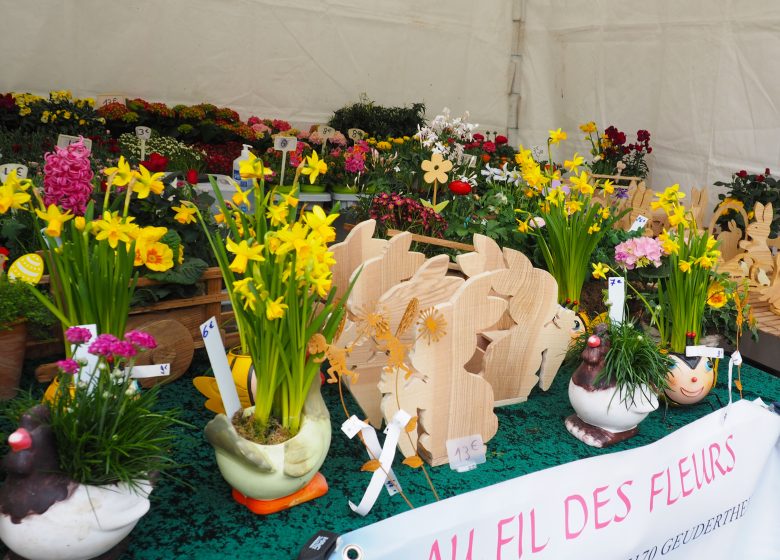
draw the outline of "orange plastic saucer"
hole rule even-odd
[[[234,488],[232,492],[233,499],[237,502],[245,506],[251,511],[256,514],[263,515],[267,515],[279,512],[320,497],[328,492],[328,485],[324,476],[318,472],[310,482],[302,489],[288,496],[272,500],[258,500],[245,496]]]

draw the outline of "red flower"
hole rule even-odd
[[[481,157],[484,163],[488,163],[490,161],[491,157],[489,154],[485,153],[486,154],[482,154]]]
[[[507,144],[509,139],[505,136],[501,135],[497,135],[495,139],[495,144],[500,145]]]
[[[755,180],[758,182],[762,182],[765,180],[765,176],[763,175],[757,175]]]
[[[485,137],[482,134],[478,133],[477,133],[473,135],[473,139],[478,142],[483,142]]]
[[[769,168],[765,168],[765,172],[764,172],[767,176],[771,175],[770,169]]]
[[[486,141],[482,146],[482,149],[487,153],[494,153],[496,149],[496,144],[490,141]]]
[[[449,188],[452,193],[460,196],[464,195],[468,195],[471,191],[471,186],[469,183],[462,181],[453,181],[449,183]]]
[[[747,173],[746,170],[741,170],[736,174],[741,178],[745,178],[747,177]]]
[[[185,178],[188,183],[193,185],[198,183],[198,174],[197,170],[193,169],[191,169],[187,171]]]
[[[142,165],[148,170],[153,173],[158,172],[162,172],[166,171],[167,166],[169,162],[169,159],[155,152],[150,155],[148,159],[139,163]]]

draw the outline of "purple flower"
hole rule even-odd
[[[131,343],[141,349],[153,349],[157,347],[156,341],[151,334],[139,331],[130,331],[125,334],[125,340]]]
[[[70,357],[69,359],[59,360],[56,364],[60,371],[67,374],[74,375],[78,372],[80,368],[80,364]]]
[[[628,197],[628,188],[620,187],[616,187],[614,196],[618,199],[627,199]]]
[[[68,341],[73,344],[82,344],[88,342],[92,338],[92,334],[88,329],[81,327],[70,327],[65,331],[65,336]]]
[[[111,355],[112,354],[116,357],[118,357],[127,359],[131,358],[137,354],[137,350],[135,346],[131,343],[126,341],[115,341],[110,346]]]
[[[89,347],[88,351],[94,355],[107,357],[113,355],[112,347],[115,343],[120,342],[115,336],[108,334],[100,334],[97,338]]]

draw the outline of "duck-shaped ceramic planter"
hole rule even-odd
[[[592,334],[588,339],[586,347],[582,354],[582,362],[572,375],[568,391],[570,401],[576,413],[568,417],[565,422],[567,430],[578,439],[590,446],[605,447],[618,443],[636,435],[639,423],[651,412],[659,407],[658,398],[648,386],[638,386],[630,396],[623,387],[618,389],[614,382],[595,381],[604,366],[604,359],[610,347],[608,338]]]
[[[89,560],[109,551],[126,537],[149,508],[148,496],[152,489],[148,482],[142,480],[132,489],[124,484],[104,486],[89,486],[76,483],[60,471],[55,438],[49,425],[50,412],[45,405],[38,405],[25,413],[21,418],[19,428],[8,437],[11,451],[3,460],[2,465],[8,476],[0,490],[0,539],[16,554],[28,560]]]

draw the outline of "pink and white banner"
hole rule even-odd
[[[706,416],[648,446],[573,462],[518,478],[422,507],[341,536],[330,558],[423,560],[599,559],[650,560],[658,558],[777,559],[780,549],[780,424],[780,417],[760,403],[742,400]]]

